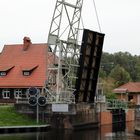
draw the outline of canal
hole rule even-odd
[[[134,123],[127,123],[125,131],[119,131],[119,130],[116,132],[112,132],[112,128],[111,125],[102,126],[100,129],[81,130],[51,130],[47,132],[29,133],[25,133],[7,134],[1,134],[0,136],[0,140],[140,140],[140,136],[135,135],[134,132]]]

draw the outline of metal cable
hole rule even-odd
[[[95,8],[95,12],[98,24],[99,30],[101,33],[101,28],[98,15],[96,6],[95,1],[96,0],[93,0],[94,8]]]
[[[82,26],[84,29],[84,24],[83,19],[81,14],[81,20]]]

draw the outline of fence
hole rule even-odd
[[[107,104],[107,108],[114,109],[121,108],[125,109],[128,108],[128,102],[127,101],[123,101],[116,99],[108,99],[106,100]]]

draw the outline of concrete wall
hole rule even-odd
[[[99,120],[98,119],[98,113],[97,113],[94,105],[90,104],[82,103],[78,103],[80,104],[69,104],[69,111],[67,112],[53,112],[52,109],[52,104],[47,104],[44,106],[39,106],[39,119],[45,122],[46,122],[50,123],[53,127],[60,128],[64,127],[66,128],[70,128],[73,126],[77,128],[80,128],[85,126],[90,127],[92,126],[97,127],[98,125]],[[15,104],[15,107],[18,112],[30,115],[31,116],[36,117],[36,106],[31,106],[28,104]]]

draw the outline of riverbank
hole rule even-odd
[[[0,127],[0,134],[9,133],[16,133],[31,132],[45,132],[51,129],[51,126],[49,125],[31,125],[33,126],[29,125],[31,126],[27,125],[29,126],[6,126]]]
[[[36,125],[36,120],[32,119],[25,115],[17,112],[16,111],[14,107],[15,106],[0,106],[0,134],[9,133],[13,133],[30,132],[43,132],[48,130],[52,127],[50,125],[46,124],[45,125],[41,123],[37,124]]]
[[[36,125],[36,120],[32,119],[25,115],[21,114],[17,112],[16,111],[14,107],[15,106],[10,105],[12,106],[0,106],[0,127],[7,126],[25,126],[32,125]]]

